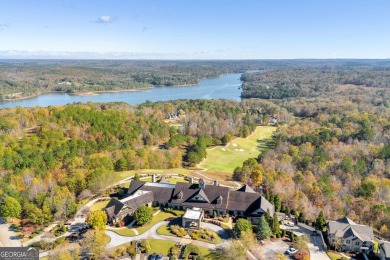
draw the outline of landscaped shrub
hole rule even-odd
[[[201,254],[199,248],[196,246],[191,244],[187,244],[185,247],[184,251],[182,256],[183,256],[184,259],[188,259],[188,256],[191,254],[199,255],[200,256]]]
[[[169,227],[169,228],[172,232],[173,233],[177,236],[179,237],[183,237],[187,235],[187,231],[182,227],[180,227],[177,225],[172,225],[170,226]]]
[[[174,259],[178,259],[179,253],[180,255],[180,250],[181,248],[176,246],[175,244],[174,246],[173,246],[170,248],[168,256],[170,256],[170,260],[171,258]]]
[[[120,247],[118,247],[112,254],[111,252],[111,257],[115,259],[122,256],[126,254],[126,247],[122,246]]]
[[[200,235],[196,232],[192,232],[191,234],[191,238],[197,240],[199,236]]]
[[[145,240],[142,240],[141,243],[141,250],[144,254],[145,253],[149,254],[151,251],[151,247],[149,241]]]
[[[135,256],[136,254],[136,243],[134,242],[133,241],[127,249],[127,253],[131,256]]]

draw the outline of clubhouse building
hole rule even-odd
[[[158,182],[154,182],[132,181],[125,197],[121,200],[115,199],[111,199],[105,209],[109,222],[116,223],[133,214],[136,209],[142,205],[168,207],[168,208],[184,210],[196,208],[202,210],[205,215],[227,215],[246,218],[256,225],[259,221],[261,216],[269,210],[272,217],[274,210],[274,206],[259,193],[255,191],[247,185],[242,186],[239,190],[232,190],[228,187],[218,185],[218,181],[214,181],[213,185],[207,183],[202,179],[197,183],[193,183],[192,178],[189,183],[178,182],[177,184],[170,184],[164,177]]]

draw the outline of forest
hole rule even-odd
[[[23,209],[18,217],[29,219],[35,224],[48,223],[52,220],[72,218],[77,209],[77,202],[91,197],[99,193],[118,180],[116,172],[134,169],[154,169],[177,168],[183,165],[195,165],[206,156],[206,146],[223,143],[227,136],[247,136],[257,126],[253,123],[260,115],[256,113],[250,113],[247,105],[234,101],[220,100],[216,101],[198,100],[153,103],[149,102],[136,107],[121,103],[99,104],[76,104],[65,106],[42,108],[17,108],[0,110],[0,200],[2,205],[11,196]],[[177,121],[181,127],[171,126],[165,122],[167,115],[180,110],[180,117]],[[256,107],[263,107],[263,113],[270,113],[273,108],[268,102],[259,101]]]
[[[389,88],[390,84],[390,70],[376,69],[367,69],[351,70],[347,69],[327,70],[308,68],[290,68],[288,69],[273,69],[262,72],[250,73],[243,74],[241,78],[243,82],[242,87],[243,91],[241,96],[245,98],[280,99],[299,97],[315,97],[320,95],[337,91],[349,88],[359,88],[365,90],[369,88]]]
[[[188,85],[198,84],[201,79],[217,77],[226,73],[243,73],[247,71],[268,71],[265,73],[243,74],[243,97],[279,98],[306,95],[311,88],[303,77],[306,73],[300,73],[301,69],[322,70],[335,70],[356,71],[348,74],[350,80],[348,84],[368,85],[389,76],[385,70],[390,68],[390,62],[386,60],[240,60],[212,61],[214,60],[185,61],[138,60],[0,60],[0,99],[9,100],[28,97],[50,92],[78,93],[100,91],[113,91],[148,88],[161,86]],[[331,90],[333,84],[340,75],[336,73],[325,73],[313,88],[313,92],[323,80],[328,83],[326,87]],[[287,77],[291,80],[278,82],[277,75],[283,76],[284,81]],[[379,69],[375,74],[365,75],[374,69]],[[318,75],[309,75],[305,78],[311,78]],[[316,74],[321,74],[321,72],[312,72]],[[260,85],[259,80],[264,81]]]
[[[148,102],[134,107],[120,103],[96,104],[91,103],[42,108],[17,108],[0,110],[0,200],[3,204],[6,199],[12,197],[22,206],[21,216],[39,224],[47,223],[54,219],[64,219],[72,216],[77,208],[77,203],[98,193],[117,180],[117,172],[127,169],[193,167],[207,156],[206,147],[225,144],[236,136],[248,136],[257,125],[268,124],[270,117],[277,118],[278,129],[274,138],[275,146],[257,158],[245,162],[232,173],[232,178],[256,186],[261,184],[271,201],[277,199],[283,209],[292,209],[303,219],[314,221],[321,209],[329,220],[347,215],[355,221],[372,226],[381,236],[390,238],[390,61],[281,61],[228,61],[224,62],[210,61],[155,62],[147,61],[107,61],[100,63],[96,61],[84,61],[80,64],[74,61],[16,62],[12,66],[0,65],[3,72],[19,66],[43,71],[52,68],[61,71],[63,67],[92,70],[117,68],[146,75],[150,73],[182,73],[195,69],[191,77],[207,77],[214,73],[254,69],[261,71],[243,74],[243,96],[250,93],[249,97],[259,95],[263,98],[244,98],[241,102],[222,100],[179,100],[167,102]],[[167,119],[170,114],[178,115],[173,121]],[[207,71],[204,66],[216,67]]]
[[[257,69],[261,64],[254,62],[233,61],[229,62],[211,61],[122,61],[81,60],[83,61],[61,60],[14,60],[10,61],[4,60],[0,61],[0,98],[5,99],[13,99],[26,97],[48,92],[61,92],[74,93],[100,91],[116,91],[120,90],[148,88],[162,86],[185,85],[191,85],[198,84],[201,79],[217,77],[221,74],[235,72],[242,72],[252,69]]]

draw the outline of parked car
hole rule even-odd
[[[287,226],[294,227],[295,224],[292,222],[287,222],[285,225]]]
[[[288,255],[292,255],[298,252],[298,250],[293,247],[289,248],[288,251],[287,249],[285,253]]]
[[[313,230],[311,236],[318,236],[319,235],[315,229],[314,232]]]

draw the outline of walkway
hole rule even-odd
[[[193,244],[199,246],[205,247],[210,249],[214,249],[223,244],[226,243],[229,236],[227,232],[222,228],[218,226],[208,223],[202,223],[202,227],[205,228],[210,229],[216,232],[223,239],[221,243],[217,244],[211,244],[206,242],[194,240],[187,238],[181,238],[172,236],[160,235],[156,232],[158,228],[169,223],[168,221],[161,221],[153,226],[147,231],[139,235],[134,236],[130,237],[121,235],[109,230],[104,231],[111,239],[106,248],[111,248],[133,241],[148,239],[155,239],[170,240],[178,243],[187,244]]]

